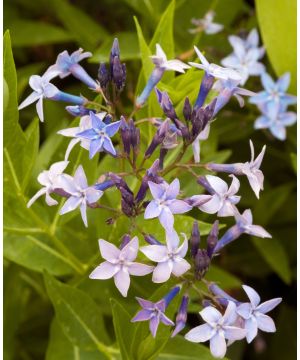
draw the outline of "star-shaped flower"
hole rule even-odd
[[[242,215],[237,212],[235,215],[238,228],[239,226],[243,232],[250,235],[265,238],[271,238],[272,236],[261,226],[257,225],[253,225],[253,218],[252,213],[250,209],[248,209],[244,211]]]
[[[189,32],[193,34],[203,31],[207,34],[215,34],[223,30],[224,26],[222,24],[214,23],[213,20],[215,16],[215,12],[214,11],[210,11],[205,14],[205,15],[203,19],[192,19],[191,21],[193,25],[197,26],[198,27],[194,29],[190,29]]]
[[[153,271],[153,267],[140,263],[134,262],[138,254],[139,244],[138,238],[135,236],[120,250],[114,245],[102,239],[99,240],[99,246],[101,255],[106,261],[97,266],[89,276],[92,279],[96,279],[103,280],[113,278],[116,286],[122,295],[126,298],[130,283],[130,275],[139,276],[147,275]]]
[[[296,96],[290,95],[286,93],[288,89],[290,82],[290,73],[286,73],[281,76],[277,81],[274,81],[270,75],[265,72],[261,75],[261,80],[264,90],[258,93],[249,100],[250,103],[260,105],[269,104],[273,104],[279,109],[282,105],[284,109],[289,105],[297,103]]]
[[[274,137],[282,141],[286,140],[286,128],[295,124],[297,120],[297,113],[290,111],[287,112],[281,109],[285,107],[285,106],[278,107],[275,103],[271,102],[264,105],[263,106],[259,105],[260,109],[261,109],[262,115],[255,120],[254,127],[256,129],[261,129],[268,128]]]
[[[229,80],[229,79],[238,81],[239,82],[242,80],[241,75],[236,71],[232,69],[223,67],[215,64],[213,63],[209,63],[202,53],[200,51],[195,45],[194,48],[201,62],[201,64],[196,63],[192,62],[189,62],[189,64],[195,67],[205,71],[208,74],[218,79]]]
[[[185,336],[188,341],[195,342],[203,342],[210,341],[210,350],[213,356],[217,358],[222,358],[225,356],[227,348],[226,343],[226,339],[231,341],[234,340],[242,340],[246,335],[247,331],[238,327],[232,325],[235,321],[237,317],[236,310],[236,305],[232,302],[230,300],[223,316],[218,310],[211,306],[205,307],[200,313],[201,317],[207,323],[196,327],[189,331]]]
[[[86,115],[81,117],[80,122],[78,127],[70,128],[63,129],[57,132],[59,134],[67,137],[71,137],[73,138],[70,142],[67,148],[65,155],[65,160],[68,160],[70,153],[74,146],[78,143],[80,143],[80,146],[87,150],[91,149],[90,148],[90,140],[84,138],[80,138],[76,136],[77,134],[82,132],[91,128],[92,126],[90,115]],[[101,112],[97,114],[95,114],[99,119],[102,122],[105,117],[106,113],[105,112]]]
[[[156,44],[156,54],[151,56],[151,59],[154,64],[158,67],[165,70],[170,71],[175,71],[183,73],[185,72],[184,70],[189,68],[191,67],[181,61],[176,59],[168,60],[166,55],[162,48],[159,44]]]
[[[194,206],[197,206],[197,203],[200,203],[199,209],[207,213],[212,214],[217,213],[217,216],[222,217],[230,216],[234,216],[236,212],[236,208],[235,206],[240,200],[240,196],[235,195],[238,191],[240,186],[240,182],[234,175],[230,175],[232,178],[232,182],[229,189],[227,183],[220,178],[216,176],[206,175],[205,179],[209,186],[202,185],[210,192],[211,195],[195,195],[191,197]],[[202,201],[206,199],[209,199],[204,203]]]
[[[149,187],[152,195],[154,199],[150,202],[145,210],[144,218],[147,219],[158,217],[163,227],[167,230],[172,230],[174,223],[174,218],[173,214],[181,214],[189,211],[193,208],[184,201],[176,199],[180,191],[180,184],[178,179],[175,179],[171,184],[165,183],[157,184],[151,181],[148,182]]]
[[[53,189],[59,188],[58,181],[69,162],[67,161],[60,161],[62,162],[57,162],[51,165],[49,170],[44,170],[39,174],[37,179],[40,184],[44,186],[31,198],[27,204],[27,207],[29,207],[41,196],[45,194],[45,198],[46,202],[49,206],[56,205],[58,202],[49,195],[55,190]]]
[[[90,155],[89,153],[90,158],[93,158],[97,152],[105,151],[109,153],[114,156],[117,154],[115,149],[110,138],[115,135],[121,125],[121,121],[118,121],[108,124],[104,122],[91,111],[89,116],[91,117],[92,128],[83,131],[76,134],[77,137],[85,139],[90,140]]]
[[[86,176],[83,169],[81,164],[77,169],[73,177],[69,175],[62,175],[59,179],[58,187],[65,191],[69,196],[60,211],[60,215],[62,215],[71,211],[72,211],[78,207],[80,207],[81,216],[84,223],[86,227],[88,226],[87,221],[87,217],[86,213],[87,205],[92,204],[98,201],[103,194],[102,190],[97,190],[93,187],[88,187]]]
[[[180,247],[179,244],[179,238],[175,230],[166,233],[166,245],[151,245],[142,247],[140,250],[151,260],[158,263],[153,272],[152,281],[156,283],[161,283],[166,281],[171,277],[171,273],[177,277],[182,275],[189,270],[191,266],[184,258],[187,252],[188,248],[188,241],[184,233],[184,241]]]
[[[252,342],[252,341],[256,336],[259,329],[265,332],[275,332],[276,328],[274,322],[271,317],[266,314],[275,308],[282,300],[282,298],[275,298],[262,303],[260,303],[260,297],[256,291],[252,288],[246,285],[242,286],[248,297],[251,303],[243,303],[237,307],[236,311],[239,316],[244,320],[244,327],[247,331],[246,338],[248,343]]]

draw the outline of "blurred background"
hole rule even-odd
[[[203,161],[213,158],[221,162],[244,162],[250,159],[249,138],[254,142],[256,153],[266,144],[267,149],[262,167],[265,177],[265,187],[258,202],[249,186],[246,179],[242,179],[240,210],[252,208],[255,223],[263,226],[273,235],[273,239],[256,239],[244,236],[229,247],[216,262],[216,271],[210,275],[234,295],[242,299],[244,295],[240,288],[240,284],[248,284],[256,289],[264,300],[276,297],[283,297],[283,303],[271,313],[277,326],[277,333],[269,335],[262,332],[251,345],[239,341],[230,348],[227,357],[233,360],[285,359],[292,360],[296,357],[296,125],[288,129],[287,141],[282,142],[275,139],[266,131],[254,131],[253,124],[259,113],[256,107],[247,103],[241,110],[235,100],[231,100],[213,125],[209,139],[202,146]],[[29,94],[28,81],[30,75],[43,73],[47,67],[55,62],[57,54],[66,49],[71,52],[81,47],[94,55],[84,64],[87,71],[95,78],[100,60],[106,63],[114,36],[119,38],[122,59],[127,64],[127,81],[120,105],[120,112],[130,113],[141,66],[140,49],[133,16],[137,17],[148,45],[156,29],[170,0],[38,0],[4,0],[4,30],[9,29],[17,72],[17,94],[19,103]],[[195,43],[216,64],[232,51],[227,39],[230,34],[244,36],[255,26],[260,32],[268,50],[263,61],[272,77],[278,77],[286,71],[291,71],[292,81],[289,93],[295,94],[296,84],[296,47],[293,42],[296,38],[293,6],[297,2],[259,0],[255,3],[250,0],[177,0],[174,15],[174,38],[175,54],[186,61],[194,59],[191,49]],[[54,359],[97,359],[92,352],[78,357],[63,352],[53,329],[57,326],[53,321],[54,311],[46,293],[41,272],[43,268],[21,240],[27,235],[25,230],[17,232],[9,229],[26,227],[26,215],[12,198],[6,204],[6,226],[4,253],[4,332],[5,360]],[[36,175],[54,161],[62,160],[67,142],[55,133],[64,128],[73,120],[59,103],[47,101],[45,105],[45,123],[40,126],[39,144],[41,151],[33,162],[25,189],[26,196],[31,197],[38,188]],[[98,215],[90,213],[89,218],[92,225],[86,233],[78,221],[78,217],[60,221],[57,233],[70,248],[76,242],[75,254],[80,254],[87,264],[97,250],[96,239],[110,230],[101,228]],[[101,306],[108,334],[113,337],[109,296],[117,297],[132,314],[137,307],[133,299],[126,301],[119,296],[111,283],[80,280],[68,277],[63,278],[87,293]],[[189,33],[192,18],[202,18],[210,8],[216,12],[215,21],[225,26],[223,31],[215,35],[193,35]],[[67,92],[75,94],[89,94],[88,90],[72,77],[56,81],[57,86]],[[35,106],[30,106],[22,111],[19,121],[23,129],[28,128],[35,116]],[[55,210],[47,208],[40,202],[36,209],[48,222],[55,216]],[[250,90],[259,92],[262,88],[259,77],[251,77],[244,87]],[[273,4],[268,10],[268,19],[276,18],[276,11],[281,13],[282,21],[271,24],[265,22],[265,3]],[[198,82],[181,89],[185,96],[195,97],[198,89]],[[189,315],[189,324],[194,325],[199,323],[197,313]],[[188,186],[189,180],[186,174],[180,174],[180,180]],[[200,215],[202,220],[212,223],[213,217]],[[56,270],[51,274],[63,276],[65,271]],[[137,282],[135,290],[139,294],[138,286],[141,282]],[[277,32],[270,35],[266,29]]]

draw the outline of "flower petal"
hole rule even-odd
[[[143,276],[148,274],[152,272],[154,268],[155,267],[139,263],[132,263],[128,268],[129,273],[130,275],[139,276]]]
[[[136,314],[136,316],[130,321],[133,322],[146,321],[150,320],[151,316],[152,316],[153,312],[152,310],[144,310],[144,309],[140,311]]]
[[[116,286],[122,295],[125,297],[127,296],[128,291],[130,284],[130,277],[128,272],[121,270],[119,272],[115,274],[114,278],[114,282]]]
[[[250,319],[245,320],[245,324],[244,327],[247,331],[247,333],[246,338],[248,343],[251,343],[254,338],[256,337],[258,330],[256,318],[253,316],[251,316]]]
[[[41,95],[36,92],[32,92],[23,102],[19,105],[18,110],[20,110],[28,106],[38,100],[41,96]]]
[[[200,342],[204,342],[210,340],[212,336],[213,336],[215,332],[212,327],[207,324],[203,324],[192,329],[185,335],[185,339],[186,339],[189,341],[198,343]]]
[[[151,333],[154,338],[156,335],[159,323],[159,319],[158,316],[153,316],[150,320],[149,326],[150,330]]]
[[[159,216],[161,212],[161,208],[157,203],[155,200],[152,200],[148,205],[145,210],[144,217],[146,219],[151,219]]]
[[[172,213],[175,214],[182,214],[187,212],[191,210],[192,208],[192,206],[191,206],[184,201],[182,200],[173,199],[175,200],[170,200],[170,202],[168,202],[168,206]]]
[[[242,303],[242,304],[238,306],[236,310],[237,314],[241,316],[244,319],[249,319],[252,313],[252,307],[250,303]]]
[[[206,175],[206,178],[209,183],[216,193],[221,194],[225,194],[228,190],[228,186],[226,182],[219,177],[217,176],[210,175]]]
[[[121,251],[120,256],[125,260],[130,261],[134,261],[136,258],[138,253],[139,245],[138,237],[136,236],[131,239],[131,240]]]
[[[178,179],[177,178],[173,180],[167,188],[166,191],[166,200],[170,200],[174,199],[178,196],[180,189],[180,184]]]
[[[150,246],[145,246],[140,248],[140,251],[147,257],[151,260],[155,262],[161,262],[166,260],[168,251],[166,246],[162,245],[148,245]]]
[[[242,286],[248,297],[250,301],[253,308],[255,308],[259,305],[260,301],[260,297],[258,293],[252,288],[251,287],[246,285],[242,285]]]
[[[27,208],[29,208],[36,200],[47,192],[47,190],[44,186],[44,188],[42,188],[29,200],[27,204]]]
[[[36,108],[38,116],[41,122],[44,122],[43,105],[43,97],[40,97],[36,104]]]
[[[280,302],[281,304],[282,298],[275,298],[270,300],[269,300],[262,303],[255,309],[258,311],[264,314],[269,312],[275,308]]]
[[[109,153],[114,156],[116,156],[117,153],[110,138],[106,137],[105,136],[103,144],[103,148]]]
[[[165,282],[170,278],[172,269],[172,266],[169,261],[164,261],[166,262],[160,262],[155,268],[153,272],[152,281],[155,283],[161,283]]]
[[[85,227],[88,227],[87,217],[87,213],[86,212],[87,206],[85,201],[82,201],[82,202],[80,206],[80,210],[82,219],[84,223]]]
[[[225,327],[224,328],[224,334],[225,338],[231,341],[241,340],[242,339],[246,336],[248,330],[233,326],[227,326]]]
[[[184,259],[176,259],[173,263],[172,273],[177,277],[179,277],[189,270],[191,267],[191,265]]]
[[[154,199],[161,199],[166,190],[164,185],[160,184],[157,184],[151,181],[148,181],[148,185],[151,193]]]
[[[172,213],[169,208],[165,207],[164,207],[159,215],[159,218],[160,222],[164,228],[168,231],[172,230],[174,225],[174,217]]]
[[[121,124],[121,121],[117,121],[115,122],[114,122],[110,124],[105,127],[105,131],[108,136],[111,137],[115,135],[119,129]]]
[[[116,246],[109,242],[103,239],[99,239],[98,242],[101,255],[104,259],[110,262],[112,262],[119,259],[120,252],[121,252]]]
[[[114,265],[107,261],[105,261],[95,268],[89,276],[90,279],[98,279],[103,280],[108,279],[114,276],[118,270],[118,268]]]
[[[213,324],[217,323],[222,317],[222,314],[215,308],[211,306],[207,306],[199,313],[205,322]]]
[[[257,325],[259,329],[265,332],[274,332],[276,331],[276,327],[275,324],[273,320],[270,316],[263,314],[260,313],[256,314]]]
[[[69,212],[74,210],[75,209],[81,204],[83,198],[79,197],[72,196],[68,198],[61,209],[59,213],[62,215]]]
[[[210,350],[213,356],[217,358],[222,358],[225,356],[227,348],[226,343],[224,336],[224,335],[219,332],[217,332],[210,340]]]
[[[74,175],[74,180],[77,185],[82,189],[86,189],[88,187],[87,180],[85,173],[82,166],[80,165],[79,165]]]
[[[219,211],[222,206],[222,202],[220,198],[217,194],[213,194],[215,195],[211,196],[211,199],[200,206],[199,207],[200,210],[209,214],[213,214]]]

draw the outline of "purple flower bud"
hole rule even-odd
[[[123,116],[121,116],[121,120],[120,131],[123,144],[123,148],[125,153],[128,155],[130,154],[131,136],[129,126]]]
[[[211,230],[207,238],[207,253],[210,258],[211,258],[214,252],[214,249],[218,241],[218,234],[219,230],[218,225],[219,227],[219,222],[220,221],[216,220],[213,225]]]
[[[185,294],[182,298],[182,300],[180,305],[179,310],[176,317],[176,325],[171,337],[173,337],[179,333],[180,331],[184,329],[187,319],[187,310],[189,301],[189,297],[186,295]]]
[[[168,92],[162,92],[157,88],[155,88],[155,90],[157,97],[159,103],[164,113],[168,118],[172,119],[176,119],[178,118],[172,103],[167,93]]]
[[[150,157],[157,147],[158,145],[162,143],[170,127],[169,119],[166,119],[161,125],[158,129],[145,153],[145,156],[146,158]]]
[[[213,76],[209,74],[205,71],[204,77],[202,79],[199,92],[194,107],[197,108],[202,107],[205,101],[207,96],[213,85],[214,81],[214,76]]]
[[[216,299],[222,306],[226,306],[228,305],[228,301],[231,301],[237,304],[239,303],[239,302],[224,291],[217,285],[214,283],[213,283],[208,286],[209,290],[218,298]]]
[[[163,299],[165,300],[166,308],[174,298],[179,292],[181,288],[182,287],[178,285],[176,286],[170,290],[168,294],[166,295],[165,295]]]
[[[190,242],[191,255],[194,259],[197,254],[199,248],[200,242],[200,235],[198,223],[197,221],[194,221],[191,235]]]
[[[181,134],[183,138],[184,139],[189,142],[190,140],[190,133],[188,127],[183,124],[179,119],[175,118],[176,119],[172,119],[177,129],[180,130]]]
[[[143,234],[145,241],[151,245],[163,245],[162,243],[158,241],[155,237],[149,234]]]
[[[91,111],[95,113],[96,113],[96,111],[91,109],[88,109],[83,106],[79,105],[74,105],[76,106],[66,106],[66,110],[72,115],[76,117],[78,116],[82,116],[89,115],[89,114]]]
[[[234,225],[226,231],[226,232],[217,243],[213,251],[214,254],[218,253],[221,249],[229,243],[240,237],[239,236],[244,232],[240,226],[236,225]]]
[[[160,149],[159,164],[159,168],[162,169],[163,169],[164,159],[168,152],[168,149],[164,148],[162,148]]]
[[[115,57],[113,61],[113,77],[112,79],[118,91],[122,91],[125,85],[126,79],[126,66],[125,64],[121,64],[120,59],[117,57]]]
[[[113,77],[113,64],[115,57],[119,58],[120,56],[120,52],[118,39],[116,37],[113,42],[113,43],[110,54],[110,72],[111,80]]]
[[[126,199],[122,197],[121,202],[121,209],[124,214],[128,217],[133,217],[135,213],[134,210],[133,206],[129,203],[128,203]]]
[[[130,143],[132,147],[134,152],[137,154],[139,150],[140,140],[140,129],[135,126],[134,123],[133,119],[130,119],[128,123],[130,136]]]
[[[107,89],[110,80],[110,76],[105,64],[106,63],[100,63],[99,69],[98,72],[98,77],[100,84],[101,88],[103,89]]]
[[[120,247],[119,247],[121,251],[131,240],[131,238],[129,234],[124,234],[122,238]]]
[[[197,280],[200,280],[204,275],[207,271],[209,267],[210,263],[210,259],[205,249],[198,249],[197,253],[194,259],[195,267],[195,276]]]
[[[190,121],[191,119],[192,110],[192,106],[191,105],[188,97],[186,97],[184,104],[183,110],[183,114],[186,120],[186,121]]]
[[[97,183],[94,185],[94,189],[103,191],[115,185],[115,182],[111,180],[106,180],[108,181],[105,181],[101,183]]]

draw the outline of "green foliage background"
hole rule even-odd
[[[189,360],[198,359],[212,359],[206,347],[186,342],[179,336],[169,341],[169,329],[161,328],[156,342],[148,334],[146,324],[130,325],[128,321],[138,308],[133,296],[158,298],[166,291],[167,285],[159,286],[151,284],[150,277],[133,280],[128,299],[121,298],[111,281],[93,281],[88,279],[89,272],[100,260],[97,247],[97,238],[102,237],[117,244],[129,225],[125,219],[112,226],[105,225],[105,220],[111,215],[104,210],[88,211],[89,229],[84,228],[76,211],[63,217],[58,216],[59,207],[49,208],[40,200],[30,209],[26,209],[26,202],[38,189],[37,174],[52,163],[63,159],[68,141],[55,132],[79,120],[70,118],[61,103],[45,102],[45,124],[39,124],[33,105],[22,111],[19,118],[17,104],[29,93],[28,84],[29,75],[42,73],[55,59],[58,53],[65,49],[72,51],[80,47],[95,54],[86,67],[95,78],[99,61],[106,61],[114,36],[119,37],[122,60],[126,60],[128,76],[120,111],[126,114],[131,113],[133,96],[142,88],[152,67],[148,57],[154,50],[155,43],[159,42],[170,58],[190,50],[195,43],[216,63],[231,51],[226,36],[258,27],[267,50],[264,60],[269,72],[276,77],[289,70],[293,76],[289,92],[296,94],[296,1],[270,0],[258,0],[254,3],[241,0],[179,0],[175,1],[163,0],[38,0],[4,0],[4,28],[9,30],[4,37],[4,252],[4,359],[90,360],[111,358],[132,360],[167,359]],[[265,189],[257,202],[246,181],[242,180],[240,208],[253,208],[255,223],[262,225],[273,235],[273,239],[253,239],[246,235],[227,249],[209,271],[206,278],[218,281],[224,288],[242,299],[241,284],[246,283],[256,288],[263,299],[282,296],[284,301],[273,313],[278,329],[277,334],[269,336],[264,333],[250,347],[243,342],[235,343],[228,352],[228,359],[296,359],[296,184],[296,127],[289,128],[287,140],[279,143],[266,132],[253,130],[253,123],[258,114],[256,108],[248,104],[242,109],[232,100],[213,125],[209,140],[203,143],[202,161],[241,162],[249,159],[249,137],[253,140],[257,152],[267,143],[267,150],[262,169],[265,175]],[[199,72],[190,69],[186,75],[176,77],[172,74],[166,74],[159,87],[168,91],[177,108],[181,110],[184,97],[196,98],[199,84]],[[72,172],[79,164],[83,165],[91,184],[103,173],[114,166],[114,159],[103,157],[89,161],[86,152],[78,148],[73,151],[68,170]],[[225,31],[212,36],[194,36],[188,33],[191,17],[202,17],[210,7],[217,11],[216,21],[225,25]],[[87,89],[72,78],[57,82],[58,87],[70,93],[91,96]],[[162,115],[152,94],[148,106],[139,113],[138,118]],[[193,191],[190,177],[182,172],[175,174],[188,194]],[[201,221],[202,236],[208,231],[212,219],[198,212],[193,215]],[[178,216],[177,226],[180,231],[189,231],[192,218]],[[110,191],[104,197],[104,202],[115,207],[119,200],[116,192]],[[261,88],[259,78],[251,78],[245,87],[258,92]],[[191,308],[190,325],[197,324],[199,307],[196,302]],[[149,141],[150,129],[144,127],[141,134],[145,142]],[[176,309],[176,303],[169,310],[169,316],[173,315]],[[149,232],[155,224],[148,222]]]

